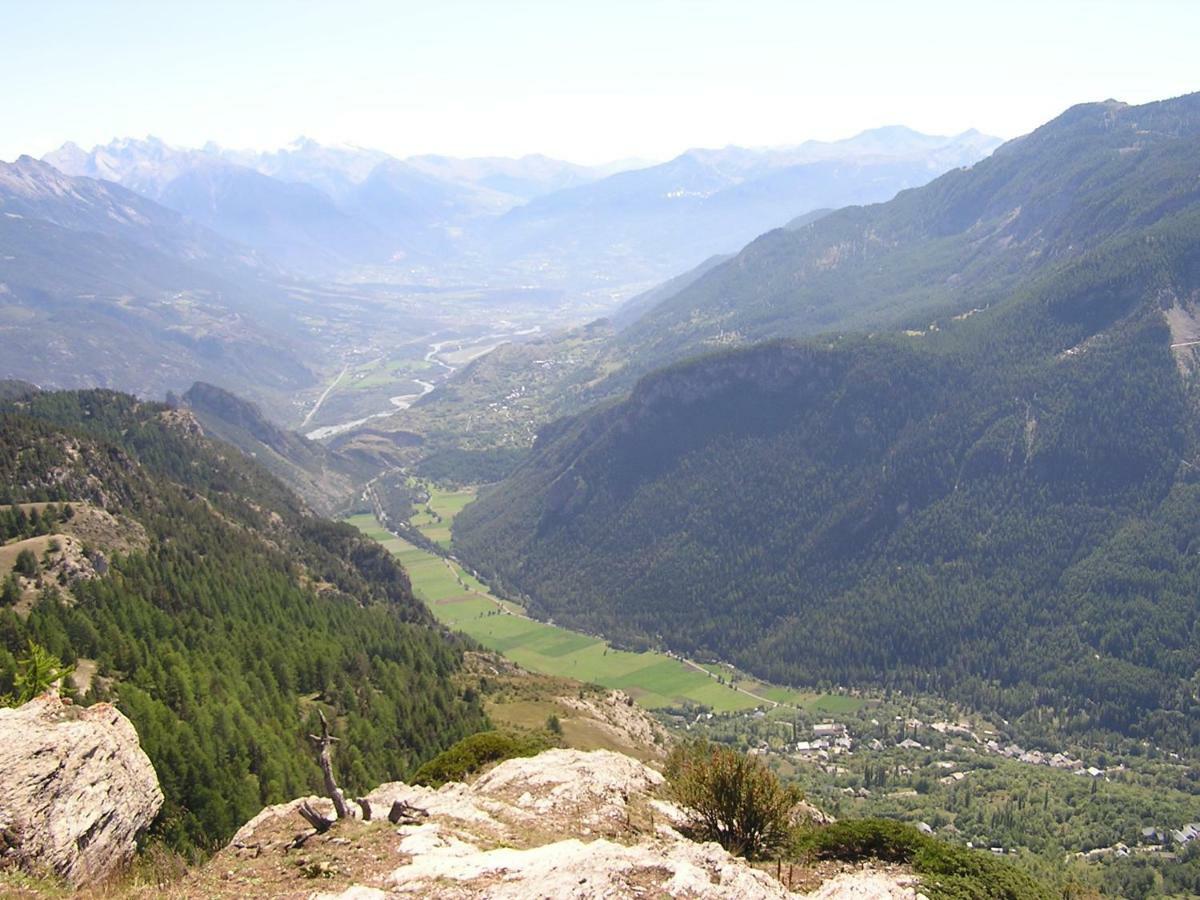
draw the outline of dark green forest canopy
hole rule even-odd
[[[407,576],[388,553],[350,527],[310,516],[292,493],[236,450],[201,438],[187,415],[108,391],[43,394],[0,406],[0,501],[86,501],[142,523],[150,539],[147,551],[115,555],[106,576],[72,585],[73,604],[61,603],[50,589],[24,621],[10,609],[0,610],[0,695],[10,688],[15,659],[32,638],[66,661],[95,658],[99,667],[87,700],[112,698],[130,716],[162,782],[167,801],[154,831],[176,847],[216,847],[263,806],[320,789],[320,774],[307,739],[319,705],[332,713],[341,738],[336,763],[348,790],[361,790],[411,773],[425,760],[486,724],[477,700],[464,698],[452,683],[464,650],[460,640],[442,631],[412,594]]]
[[[1123,733],[1189,749],[1200,740],[1196,674],[1200,667],[1200,490],[1193,391],[1171,349],[1165,311],[1188,307],[1200,283],[1200,214],[1187,210],[1049,270],[988,310],[917,336],[883,335],[766,344],[687,362],[643,378],[628,399],[545,428],[526,464],[456,519],[455,546],[472,565],[532,597],[537,612],[630,643],[660,643],[688,653],[718,655],[771,680],[804,684],[887,685],[935,691],[1024,722],[1030,733]]]

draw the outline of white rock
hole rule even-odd
[[[815,891],[801,896],[813,900],[917,900],[922,896],[917,893],[917,879],[910,875],[901,875],[870,871],[862,871],[841,874],[828,881]]]
[[[670,897],[707,898],[782,898],[790,895],[781,884],[732,857],[717,845],[679,841],[667,844],[645,842],[630,846],[603,839],[584,842],[574,838],[527,849],[502,848],[463,854],[459,846],[431,852],[394,871],[387,881],[392,896],[416,896],[435,893],[441,897],[482,897],[517,900],[532,898],[592,898],[633,896],[644,891],[651,897],[665,892]]]
[[[54,696],[45,696],[14,709],[0,709],[0,828],[13,836],[3,855],[25,866],[46,866],[76,886],[100,881],[128,863],[136,851],[135,836],[153,820],[164,801],[154,769],[139,744],[136,731],[128,719],[108,703],[85,708],[71,706]]]

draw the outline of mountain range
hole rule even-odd
[[[956,170],[884,204],[840,210],[796,229],[770,232],[661,300],[612,339],[632,371],[681,360],[641,378],[627,396],[543,427],[525,464],[456,519],[455,546],[471,563],[557,621],[621,638],[734,661],[761,676],[789,682],[933,690],[1055,734],[1118,732],[1185,749],[1200,739],[1194,679],[1200,664],[1196,411],[1195,346],[1200,340],[1200,94],[1142,106],[1106,102],[1078,106],[967,170]]]
[[[0,344],[4,361],[2,375],[50,386],[117,386],[152,398],[204,374],[258,397],[292,392],[310,385],[314,377],[302,360],[310,354],[312,338],[295,321],[279,269],[253,252],[132,191],[108,181],[67,176],[45,163],[23,156],[13,164],[0,164]]]
[[[397,267],[411,278],[445,278],[447,270],[466,278],[500,278],[523,284],[533,275],[543,284],[621,293],[687,269],[713,253],[733,251],[756,235],[815,208],[886,199],[905,187],[922,184],[949,168],[976,162],[1000,142],[972,131],[948,139],[891,126],[837,142],[809,142],[785,149],[690,150],[670,162],[627,171],[580,166],[542,156],[460,159],[430,155],[399,159],[355,147],[325,147],[303,137],[280,151],[265,153],[230,151],[211,144],[199,149],[174,148],[157,139],[122,139],[86,151],[69,142],[43,159],[65,173],[117,182],[267,256],[279,264],[305,274],[331,276],[363,268]]]
[[[39,560],[14,583],[7,556],[4,577],[16,587],[0,604],[0,690],[12,689],[17,656],[34,641],[85,673],[77,699],[86,704],[119,699],[160,779],[166,804],[149,837],[193,853],[218,846],[264,805],[319,789],[322,777],[304,735],[320,727],[316,709],[325,709],[354,740],[339,772],[350,790],[408,771],[486,723],[478,699],[463,696],[451,678],[462,669],[464,643],[437,626],[427,608],[413,597],[408,576],[388,552],[347,525],[316,518],[285,485],[230,446],[208,439],[191,413],[108,391],[42,393],[9,384],[0,405],[0,496],[10,523],[38,511],[42,528],[31,537],[4,533],[5,549],[35,547]]]

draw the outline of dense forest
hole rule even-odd
[[[35,395],[0,406],[0,503],[55,501],[55,525],[70,505],[87,503],[144,527],[148,547],[108,553],[106,573],[65,586],[48,581],[27,615],[0,608],[0,696],[11,691],[16,662],[33,640],[67,663],[87,660],[91,678],[82,702],[112,699],[132,720],[162,782],[166,803],[153,832],[174,847],[200,850],[217,846],[264,805],[320,789],[320,773],[308,741],[319,708],[332,713],[339,736],[338,771],[350,791],[411,774],[428,758],[486,724],[478,700],[455,689],[452,677],[462,663],[463,642],[441,630],[412,594],[406,574],[388,553],[350,527],[313,517],[286,487],[230,447],[205,440],[188,414],[103,390]],[[32,529],[9,509],[0,514],[6,536],[21,537]],[[42,515],[37,530],[52,530]]]
[[[944,321],[929,331],[766,344],[683,363],[643,378],[629,399],[546,427],[526,464],[456,519],[455,547],[471,564],[531,599],[535,612],[633,644],[659,644],[692,654],[720,656],[773,681],[803,684],[877,685],[928,690],[1066,733],[1124,733],[1187,749],[1200,741],[1195,675],[1200,668],[1200,486],[1187,348],[1174,351],[1166,317],[1188,314],[1200,280],[1200,214],[1186,209],[1135,235],[1115,239],[1048,271],[984,312]]]

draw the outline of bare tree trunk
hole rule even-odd
[[[331,758],[331,744],[339,740],[330,734],[329,724],[323,711],[318,710],[322,726],[322,733],[320,737],[313,735],[308,735],[320,748],[319,761],[324,777],[325,790],[333,802],[338,819],[353,817],[342,792],[338,786],[334,777]]]
[[[363,821],[368,822],[372,820],[372,811],[370,803],[366,798],[360,798],[356,801],[362,810]]]
[[[402,800],[395,800],[389,812],[388,819],[393,825],[400,824],[414,824],[422,818],[428,818],[429,813]]]
[[[305,802],[298,807],[298,812],[319,834],[327,832],[334,825],[334,820],[329,819],[317,812],[309,803]]]

